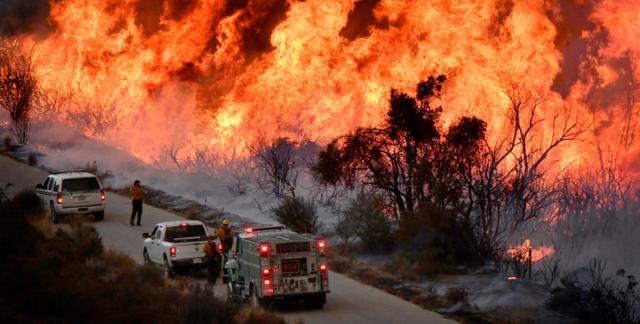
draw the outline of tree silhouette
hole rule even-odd
[[[444,205],[455,195],[451,192],[457,188],[449,183],[464,164],[450,156],[455,153],[475,154],[478,141],[484,138],[486,127],[484,121],[474,117],[464,117],[444,132],[440,125],[441,107],[432,104],[439,97],[446,79],[444,75],[434,77],[430,77],[417,84],[415,97],[397,90],[391,90],[386,121],[382,127],[360,128],[331,142],[320,154],[318,160],[312,167],[312,171],[320,183],[333,185],[342,184],[349,188],[361,186],[384,192],[396,208],[396,216],[412,212],[423,203],[428,202]]]

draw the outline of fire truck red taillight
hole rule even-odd
[[[324,253],[327,246],[327,244],[326,240],[320,240],[316,241],[316,246],[320,253]]]
[[[268,257],[271,249],[271,247],[269,243],[260,243],[258,249],[261,257]]]
[[[63,198],[62,193],[58,193],[57,196],[56,200],[57,204],[62,204],[63,202]]]
[[[321,265],[320,266],[320,275],[323,289],[327,290],[328,288],[328,269],[327,265],[323,264]]]
[[[169,252],[169,253],[171,257],[175,257],[176,253],[176,248],[177,247],[174,246],[170,247]]]
[[[222,252],[223,248],[222,243],[218,243],[217,246],[218,251],[221,252]]]
[[[102,191],[101,189],[100,196],[101,201],[105,201],[106,199],[106,197],[103,189]]]
[[[263,279],[263,283],[266,287],[267,286],[271,285],[271,274],[269,269],[268,268],[264,268],[262,274]]]

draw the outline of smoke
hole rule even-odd
[[[51,7],[47,0],[4,0],[0,2],[0,35],[9,36],[13,36],[28,33],[33,33],[43,37],[55,29],[55,25],[48,19]]]
[[[349,40],[353,40],[362,37],[368,37],[370,34],[369,28],[388,29],[388,21],[386,17],[379,20],[375,16],[374,11],[380,0],[358,0],[355,4],[354,8],[349,12],[346,25],[341,29],[339,35]]]

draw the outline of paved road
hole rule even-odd
[[[365,285],[339,274],[330,272],[330,285],[332,292],[328,295],[326,307],[322,310],[302,310],[298,309],[278,312],[289,321],[294,322],[298,320],[302,320],[307,323],[456,323],[436,313],[425,310],[413,304],[375,288]],[[111,193],[107,193],[105,221],[93,223],[100,234],[106,247],[126,253],[139,263],[143,263],[141,253],[143,246],[142,233],[150,231],[155,223],[164,221],[180,219],[181,217],[145,204],[141,226],[129,226],[130,202],[127,198]],[[0,155],[0,186],[4,187],[6,183],[11,183],[10,192],[14,192],[26,188],[34,188],[36,184],[43,181],[48,176],[46,172],[15,161]],[[224,295],[224,287],[219,283],[215,294]]]

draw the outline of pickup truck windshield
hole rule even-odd
[[[184,226],[168,227],[166,231],[165,238],[166,242],[178,242],[201,241],[206,240],[206,233],[204,227],[200,225],[193,225],[189,226]]]
[[[83,192],[96,191],[100,190],[99,183],[95,177],[89,177],[85,178],[64,179],[62,182],[62,188],[64,191],[75,192]]]

